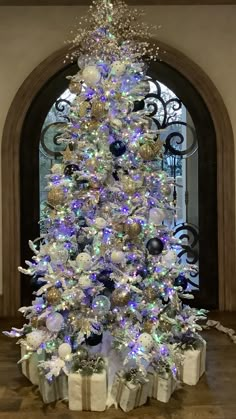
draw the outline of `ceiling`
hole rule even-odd
[[[133,5],[141,5],[145,6],[146,5],[236,5],[236,0],[126,0],[126,3]],[[89,0],[0,0],[0,6],[33,6],[70,5],[88,5],[92,2]]]

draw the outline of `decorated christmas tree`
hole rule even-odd
[[[7,335],[18,337],[22,348],[22,364],[36,356],[40,366],[41,376],[50,381],[75,372],[96,373],[105,368],[105,364],[115,362],[115,353],[119,355],[119,367],[133,383],[142,380],[148,383],[147,374],[151,367],[159,373],[177,375],[180,358],[178,350],[180,346],[193,347],[198,337],[196,333],[201,329],[196,322],[205,317],[204,311],[193,309],[182,303],[191,297],[188,287],[188,278],[192,271],[196,271],[196,266],[181,263],[177,256],[181,243],[175,236],[169,219],[174,218],[175,208],[172,195],[172,180],[161,168],[165,147],[145,107],[140,105],[150,89],[147,73],[148,61],[158,59],[158,48],[154,48],[148,41],[150,29],[140,21],[139,12],[131,10],[120,0],[98,0],[91,6],[89,15],[79,27],[70,47],[67,59],[78,62],[78,72],[69,78],[69,90],[76,95],[69,111],[69,120],[60,135],[60,142],[65,145],[62,163],[54,165],[48,175],[48,198],[44,216],[40,221],[43,232],[39,240],[28,242],[34,254],[31,261],[27,261],[27,269],[19,268],[20,272],[37,278],[38,289],[31,306],[19,309],[28,321],[21,330],[13,328]],[[103,356],[109,358],[105,363]]]

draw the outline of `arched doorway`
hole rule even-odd
[[[25,244],[28,238],[37,236],[38,206],[33,201],[32,191],[38,182],[38,139],[31,135],[35,130],[30,115],[33,109],[37,115],[37,124],[41,126],[48,110],[55,99],[65,87],[65,76],[73,71],[68,65],[63,64],[65,49],[56,53],[39,66],[29,77],[21,88],[16,97],[9,112],[5,127],[2,150],[3,166],[3,186],[7,168],[8,185],[10,180],[10,190],[3,191],[3,229],[5,233],[5,246],[3,250],[3,276],[4,280],[2,314],[14,315],[20,302],[20,284],[17,280],[16,266],[20,264],[20,253],[27,257],[26,249],[20,250],[20,219],[18,210],[20,201],[19,184],[19,173],[21,182],[21,190],[25,191],[22,197],[21,218],[28,226],[24,232]],[[208,212],[216,205],[216,198],[218,194],[218,221],[215,213],[212,224],[207,223],[208,232],[216,250],[217,246],[217,224],[218,226],[218,247],[219,253],[218,264],[212,259],[212,255],[205,255],[206,264],[217,266],[219,282],[219,303],[221,309],[234,309],[233,293],[234,287],[233,281],[235,244],[234,197],[234,168],[233,137],[230,122],[225,108],[221,98],[215,87],[204,73],[194,63],[177,51],[167,46],[159,44],[162,51],[160,55],[163,59],[159,67],[158,77],[161,82],[169,74],[175,72],[179,77],[179,89],[183,89],[183,83],[187,81],[190,90],[194,91],[196,95],[195,99],[192,103],[193,110],[196,114],[205,136],[210,138],[210,130],[216,138],[208,141],[211,145],[209,151],[202,147],[202,163],[207,165],[210,156],[214,154],[213,145],[217,148],[217,160],[218,174],[224,172],[224,177],[218,176],[216,194],[216,167],[212,167],[212,180],[215,175],[215,184],[210,184],[205,198],[212,192],[215,196],[215,200],[209,200]],[[23,142],[20,153],[20,140],[27,137],[32,139],[31,149],[33,154],[29,158],[25,156]],[[25,173],[31,173],[29,180],[19,172],[19,153],[24,164]],[[202,113],[197,115],[197,111],[204,105],[209,119],[202,120]],[[183,98],[184,89],[180,92],[176,92],[177,87],[169,85],[186,104],[187,98]],[[38,100],[43,91],[47,91],[47,104]],[[227,242],[231,242],[231,248],[225,251],[223,236],[227,238]],[[17,107],[17,103],[21,98],[21,115]],[[32,93],[32,79],[37,80]],[[214,293],[211,289],[207,289],[206,296]],[[224,214],[230,210],[231,217],[226,218]],[[22,91],[27,95],[22,102]],[[9,233],[9,232],[14,232],[15,241]],[[224,141],[225,134],[228,141],[227,146]],[[50,95],[50,89],[53,89],[53,96]],[[203,212],[201,221],[204,222]],[[218,251],[215,250],[214,258]],[[15,202],[15,207],[11,204]]]

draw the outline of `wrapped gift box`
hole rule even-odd
[[[183,356],[184,358],[183,363],[180,369],[180,378],[185,384],[192,385],[196,385],[201,377],[204,373],[206,368],[205,369],[206,361],[206,342],[202,339],[197,342],[198,348],[194,349],[183,350]]]
[[[47,404],[54,402],[58,400],[67,400],[68,398],[68,378],[64,373],[60,375],[57,377],[52,377],[54,378],[50,381],[45,377],[45,373],[43,369],[39,367],[39,389],[44,403]]]
[[[166,404],[169,400],[176,387],[176,381],[173,377],[171,373],[168,373],[148,372],[149,386],[149,394],[148,392],[149,397],[153,398]]]
[[[44,359],[44,355],[42,352],[42,355],[37,354],[37,352],[34,352],[28,359],[24,360],[21,362],[22,370],[23,375],[24,375],[30,380],[32,384],[37,385],[39,385],[39,378],[38,365],[39,361]],[[21,344],[21,358],[22,358],[27,354],[27,350],[25,346]]]
[[[118,372],[115,376],[113,384],[111,391],[111,394],[113,398],[123,411],[128,412],[132,410],[137,407],[144,405],[147,401],[149,389],[149,382],[135,384],[131,382],[126,380],[122,372]]]
[[[84,375],[77,373],[69,374],[68,381],[69,410],[78,411],[103,411],[106,409],[107,393],[107,372],[105,368],[101,373],[94,373],[91,375]]]

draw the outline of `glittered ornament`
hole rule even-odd
[[[36,316],[34,316],[30,318],[30,323],[33,328],[38,328],[42,326],[45,326],[45,319],[43,318],[44,319],[40,319]]]
[[[101,78],[101,74],[97,68],[96,66],[90,65],[85,67],[82,73],[82,78],[87,85],[90,86],[94,86],[99,82]]]
[[[80,345],[77,348],[75,355],[75,360],[85,360],[87,359],[89,355],[88,351],[84,346]]]
[[[107,223],[107,222],[104,218],[100,217],[96,217],[98,218],[95,218],[94,224],[95,226],[98,230],[102,230],[106,227]]]
[[[97,315],[104,315],[108,313],[110,309],[111,304],[109,299],[105,296],[103,295],[99,295],[95,297],[92,302],[92,306],[93,312]]]
[[[86,160],[85,164],[87,169],[88,169],[93,172],[97,169],[99,164],[100,164],[99,160],[95,158],[90,158]]]
[[[149,223],[152,223],[156,225],[161,225],[164,220],[166,217],[166,215],[165,210],[158,208],[151,208],[149,212]]]
[[[144,289],[143,293],[145,301],[152,302],[156,300],[158,295],[158,291],[156,287],[152,286],[148,286],[148,287]]]
[[[45,333],[40,330],[36,330],[38,331],[29,332],[31,333],[27,334],[26,339],[27,344],[33,349],[35,350],[39,348],[39,347],[43,342],[45,338]]]
[[[184,291],[187,288],[188,284],[188,279],[182,274],[181,274],[175,279],[174,284],[174,286],[178,287],[182,287]]]
[[[66,263],[69,257],[68,251],[62,245],[58,245],[58,247],[55,243],[50,247],[49,252],[49,254],[52,262],[56,264],[59,264]]]
[[[52,287],[47,291],[46,298],[49,304],[54,304],[52,305],[59,304],[59,303],[61,299],[61,294],[58,288]]]
[[[60,358],[64,360],[71,354],[72,350],[71,346],[67,343],[63,343],[59,346],[58,350],[58,354]]]
[[[136,182],[128,177],[129,176],[125,177],[122,178],[122,181],[123,191],[129,195],[133,195],[136,191],[137,187]]]
[[[128,219],[125,225],[125,233],[131,238],[135,238],[141,233],[142,229],[142,228],[141,224],[136,221],[131,220],[131,221]]]
[[[162,332],[166,333],[171,331],[172,327],[172,324],[164,320],[165,319],[160,319],[158,326],[158,329]]]
[[[177,255],[175,251],[173,250],[168,250],[166,254],[162,256],[162,260],[165,264],[168,267],[172,267],[170,266],[176,264],[177,260]]]
[[[162,241],[158,238],[153,238],[149,240],[146,245],[147,248],[149,253],[152,255],[156,256],[162,253],[163,249],[164,249],[164,245]]]
[[[125,286],[121,285],[123,286],[120,286],[113,291],[111,298],[114,305],[122,307],[122,306],[126,306],[130,300],[131,296],[130,289]]]
[[[92,259],[90,255],[87,253],[85,252],[81,252],[76,258],[76,263],[79,268],[84,269],[86,270],[90,268],[92,263]]]
[[[85,101],[81,103],[80,102],[78,113],[80,117],[84,117],[86,116],[89,109],[90,109],[90,105],[89,102]]]
[[[160,191],[163,195],[168,197],[171,193],[172,192],[171,187],[169,184],[162,184],[160,187]]]
[[[126,71],[126,64],[120,61],[114,61],[111,66],[111,74],[119,77],[123,75]]]
[[[72,94],[76,94],[77,95],[81,93],[82,89],[82,84],[80,82],[76,82],[72,80],[71,81],[68,87],[70,91]]]
[[[60,187],[53,187],[48,193],[48,203],[54,207],[60,205],[64,204],[64,203],[66,199],[64,192]]]
[[[154,147],[152,147],[152,145],[148,143],[144,144],[139,148],[139,153],[141,157],[145,160],[152,160],[156,157],[156,153]]]
[[[75,323],[75,322],[77,319],[77,314],[73,312],[71,312],[70,314],[69,312],[68,318],[68,322],[71,324]]]
[[[110,291],[113,291],[115,288],[114,282],[110,277],[112,271],[107,269],[108,270],[103,270],[99,273],[98,273],[96,277],[97,281],[98,281],[103,284],[105,288],[106,288]]]
[[[69,164],[65,166],[64,172],[65,176],[71,177],[76,171],[79,171],[79,166],[76,164]]]
[[[113,252],[112,250],[111,256],[111,260],[113,263],[117,263],[118,264],[123,263],[125,259],[125,255],[124,252],[118,250],[114,250]]]
[[[111,143],[109,148],[110,148],[111,153],[116,157],[119,157],[123,155],[126,151],[126,146],[122,141],[118,140],[117,140],[112,143]]]
[[[85,341],[88,346],[95,346],[101,343],[103,338],[103,334],[99,334],[91,333],[92,334],[88,337],[86,337]]]
[[[154,344],[154,343],[153,339],[151,335],[147,333],[142,333],[138,338],[137,342],[142,350],[146,352],[151,350],[153,348]]]
[[[64,319],[62,315],[60,313],[56,312],[54,312],[47,317],[46,322],[46,326],[48,330],[52,332],[56,332],[60,331],[64,323]]]
[[[152,333],[154,326],[156,322],[156,320],[152,319],[148,319],[144,321],[143,324],[143,331],[149,334]]]
[[[92,116],[97,119],[101,119],[105,117],[107,113],[106,107],[104,102],[96,101],[94,101],[92,105]]]

